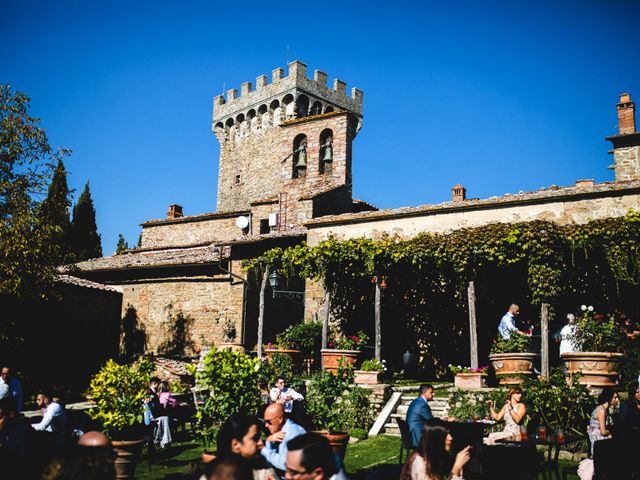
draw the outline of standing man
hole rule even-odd
[[[434,390],[432,385],[428,384],[421,384],[419,390],[419,396],[411,402],[406,415],[406,421],[411,433],[414,447],[419,446],[425,422],[433,418],[432,412],[428,403],[434,397]]]
[[[516,328],[515,321],[516,316],[518,316],[520,312],[518,304],[511,304],[506,314],[502,318],[497,329],[504,340],[509,340],[512,332],[515,332],[522,335],[530,335],[526,332],[521,331]]]
[[[6,366],[4,366],[1,371],[0,376],[0,392],[4,391],[2,385],[6,386],[7,394],[13,397],[15,404],[16,412],[21,414],[23,403],[23,397],[21,383],[18,379],[12,376],[10,368]],[[0,399],[3,398],[2,393],[0,393]]]
[[[293,402],[305,400],[303,396],[292,388],[286,386],[284,377],[277,377],[275,387],[270,390],[270,397],[272,402],[279,403],[283,405],[285,413],[290,414],[293,409]]]
[[[36,402],[38,407],[45,410],[41,422],[32,425],[33,428],[38,431],[45,431],[64,434],[66,432],[67,424],[66,415],[59,403],[55,402],[49,393],[41,392],[37,396]]]
[[[287,443],[294,438],[306,433],[305,429],[291,420],[286,418],[283,405],[278,403],[273,403],[266,408],[264,414],[264,422],[270,433],[266,440],[265,446],[261,451],[262,456],[266,459],[268,463],[276,469],[281,476],[286,469],[286,464],[288,449]]]

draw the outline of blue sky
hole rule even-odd
[[[318,69],[364,91],[364,125],[354,144],[354,196],[384,208],[442,202],[450,198],[452,185],[462,182],[471,197],[486,197],[535,189],[553,184],[570,185],[578,178],[612,181],[610,146],[603,138],[617,132],[616,104],[620,93],[629,91],[637,102],[640,98],[639,35],[635,26],[640,15],[640,1],[580,2],[495,2],[489,1],[425,2],[228,2],[206,1],[93,2],[1,0],[0,37],[3,47],[0,80],[32,96],[32,113],[42,118],[52,144],[74,150],[66,162],[76,197],[89,179],[105,254],[113,253],[120,232],[134,245],[143,221],[164,217],[169,203],[183,204],[186,215],[215,211],[219,147],[211,130],[212,98],[226,88],[235,88],[296,58],[307,63],[309,72]]]

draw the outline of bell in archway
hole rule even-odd
[[[325,147],[324,151],[324,155],[322,159],[323,162],[331,162],[333,159],[332,152],[332,148],[331,144],[329,144]]]
[[[306,167],[307,163],[306,148],[302,147],[299,150],[296,165],[296,167]]]

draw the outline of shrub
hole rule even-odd
[[[616,318],[612,315],[608,317],[602,314],[597,314],[592,306],[581,305],[582,314],[577,317],[576,322],[576,332],[575,339],[580,351],[591,352],[617,352],[623,344],[625,336],[621,325],[614,319]]]
[[[281,348],[294,348],[300,350],[305,358],[311,358],[319,348],[321,342],[322,328],[322,323],[318,322],[304,322],[292,325],[276,336],[276,345]]]
[[[530,351],[531,337],[513,332],[510,336],[511,337],[505,341],[499,333],[492,345],[491,352],[492,354],[505,353],[526,353]]]
[[[359,331],[357,335],[346,336],[341,332],[337,332],[332,339],[329,340],[328,344],[329,348],[341,350],[360,350],[364,346],[365,346],[369,339],[367,335],[363,331]]]
[[[108,361],[102,369],[92,378],[87,394],[87,398],[95,403],[96,407],[88,410],[89,416],[93,419],[101,422],[105,430],[113,438],[129,438],[137,436],[143,420],[143,402],[147,395],[149,380],[154,367],[150,360],[142,358],[132,365],[121,365],[112,360]]]
[[[382,372],[387,370],[384,360],[380,361],[376,359],[368,359],[363,361],[361,366],[361,370],[365,371]]]
[[[490,418],[490,411],[486,401],[493,400],[498,410],[505,403],[507,391],[502,388],[497,390],[469,391],[461,390],[457,390],[453,392],[449,400],[450,408],[448,414],[451,417],[461,420],[471,420],[475,416],[482,418]]]

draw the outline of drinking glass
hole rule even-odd
[[[525,426],[521,426],[520,429],[520,439],[523,441],[527,441],[528,439],[528,435],[527,430]]]
[[[547,436],[546,427],[544,426],[539,426],[538,429],[537,434],[538,432],[538,437],[540,440],[540,441],[544,442],[547,440]]]
[[[559,428],[558,428],[556,432],[557,442],[561,444],[565,442],[565,435],[563,429]]]

